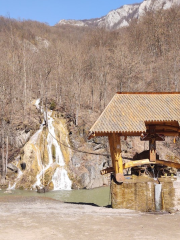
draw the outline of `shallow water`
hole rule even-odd
[[[65,190],[53,191],[45,193],[40,193],[40,194],[34,191],[18,190],[11,190],[12,193],[6,193],[6,190],[0,190],[0,197],[7,196],[17,196],[29,197],[30,196],[42,197],[46,197],[50,198],[64,202],[80,203],[97,205],[100,206],[106,206],[110,204],[111,203],[110,194],[110,187],[103,187],[99,188],[87,190],[85,189],[77,190]]]

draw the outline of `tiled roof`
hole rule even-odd
[[[102,132],[106,133],[113,132],[142,132],[146,131],[145,121],[180,121],[180,93],[117,93],[112,99],[90,130],[90,133],[95,132]]]

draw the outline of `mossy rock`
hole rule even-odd
[[[44,128],[40,137],[40,142],[39,146],[41,155],[41,159],[44,166],[46,166],[49,162],[48,154],[47,145],[47,140],[48,130],[47,132],[46,128]]]
[[[54,145],[52,143],[51,150],[52,152],[53,162],[57,161],[56,160],[56,150]]]
[[[56,107],[56,102],[54,101],[53,100],[50,104],[50,110],[54,110]]]
[[[48,189],[51,190],[55,189],[54,188],[54,185],[52,181],[48,184]]]
[[[70,145],[69,138],[69,132],[66,125],[66,121],[64,119],[60,119],[54,118],[53,126],[54,126],[56,138],[59,142],[59,139],[62,144],[60,144],[60,146],[65,162],[68,164],[70,157],[70,152],[71,152],[69,148],[65,146],[69,146]]]
[[[57,166],[55,165],[56,166],[52,166],[48,168],[44,174],[44,181],[43,181],[45,186],[49,185],[50,181],[51,183],[52,177],[55,171]]]

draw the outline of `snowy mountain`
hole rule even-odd
[[[104,27],[109,30],[113,29],[117,29],[126,26],[128,26],[131,20],[134,19],[138,19],[147,11],[156,11],[162,9],[167,9],[174,5],[179,4],[180,4],[180,0],[146,0],[142,2],[142,3],[129,5],[125,5],[115,10],[110,11],[107,15],[100,18],[85,20],[60,20],[57,25],[63,25],[67,24],[77,26],[87,26]]]

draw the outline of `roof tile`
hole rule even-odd
[[[132,93],[130,94],[124,93],[119,94],[117,93],[112,99],[90,130],[90,132],[107,132],[105,133],[112,132],[141,132],[146,131],[145,121],[180,121],[180,93],[166,93],[162,94],[156,93],[151,94],[143,93]]]

